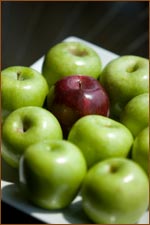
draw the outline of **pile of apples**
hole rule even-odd
[[[100,58],[93,49],[80,42],[62,42],[54,46],[46,53],[42,69],[42,74],[31,68],[20,66],[15,66],[4,69],[1,74],[2,87],[1,91],[2,97],[2,157],[10,166],[18,170],[19,188],[33,204],[46,209],[62,209],[70,205],[77,195],[81,195],[84,212],[94,223],[105,224],[127,224],[136,223],[149,206],[148,158],[148,145],[149,139],[148,116],[149,89],[148,85],[149,75],[149,66],[148,59],[131,55],[118,57],[107,64],[104,69]]]

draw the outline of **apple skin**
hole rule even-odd
[[[97,79],[98,78],[100,74],[102,69],[102,65],[101,60],[97,53],[91,48],[84,44],[79,42],[61,42],[50,48],[45,57],[42,69],[42,72],[46,79],[50,87],[58,80],[65,76],[68,76],[74,74],[85,74],[93,77]]]
[[[130,130],[134,137],[136,137],[141,130],[148,126],[149,118],[149,95],[150,94],[146,93],[137,96],[130,100],[124,108],[120,116],[120,122],[123,124]]]
[[[80,151],[76,146],[69,142],[64,140],[54,141],[40,142],[33,145],[29,146],[24,154],[21,158],[19,168],[19,174],[20,186],[23,191],[29,200],[36,205],[48,209],[61,209],[68,206],[76,196],[79,190],[83,180],[87,171],[85,159]]]
[[[2,156],[7,163],[11,166],[17,168],[18,168],[19,164],[19,160],[21,156],[29,145],[33,144],[40,141],[56,139],[62,139],[62,130],[58,121],[54,115],[52,114],[47,110],[43,108],[34,106],[25,106],[27,107],[22,107],[10,113],[6,119],[5,120],[2,127]]]
[[[87,163],[88,167],[89,168],[95,164],[96,163],[107,158],[114,157],[127,157],[130,151],[131,147],[133,143],[133,137],[131,133],[125,126],[118,122],[106,117],[99,115],[89,115],[83,117],[76,122],[71,129],[68,136],[68,140],[70,141],[79,147],[81,151],[82,151]]]
[[[136,162],[143,168],[147,175],[148,175],[148,171],[149,167],[148,169],[149,165],[148,167],[149,161],[149,127],[147,127],[143,129],[136,137],[133,144],[131,158],[132,156],[132,159]]]
[[[28,67],[18,66],[13,66],[7,68],[2,71],[1,76],[2,86],[1,90],[2,98],[2,111],[3,117],[7,116],[10,112],[18,108],[26,106],[37,106],[42,107],[49,90],[48,87],[46,80],[40,73],[33,69]]]
[[[104,89],[96,79],[85,75],[74,75],[68,76],[63,78],[56,82],[54,86],[52,86],[49,93],[47,97],[47,109],[53,113],[56,117],[60,123],[64,132],[66,137],[70,129],[75,122],[77,120],[83,116],[93,114],[97,114],[105,116],[109,116],[109,99],[107,94]]]
[[[127,103],[130,100],[134,97],[140,94],[149,92],[149,63],[148,59],[142,57],[131,55],[127,55],[125,56],[121,56],[107,64],[105,68],[103,70],[100,77],[100,81],[106,90],[110,98],[111,106],[110,110],[110,114],[112,118],[118,119],[119,116],[123,108]]]
[[[100,224],[133,224],[137,222],[145,211],[147,210],[149,201],[149,184],[148,179],[145,173],[140,166],[131,160],[123,158],[111,158],[98,163],[89,170],[84,180],[82,187],[83,208],[88,217],[95,223]]]

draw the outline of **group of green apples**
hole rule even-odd
[[[18,170],[19,187],[24,195],[34,204],[43,208],[53,210],[59,210],[69,206],[78,194],[82,196],[82,205],[86,214],[94,223],[105,224],[127,224],[136,223],[149,206],[149,199],[148,164],[149,140],[148,113],[149,91],[148,85],[149,75],[149,64],[148,59],[131,55],[119,57],[111,61],[103,68],[101,59],[93,49],[85,44],[78,42],[62,42],[54,46],[46,53],[41,73],[31,68],[20,66],[15,66],[4,69],[1,74],[2,90],[2,157],[10,166]]]

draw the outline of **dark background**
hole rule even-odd
[[[20,65],[29,66],[40,57],[53,45],[69,36],[76,36],[84,39],[116,53],[122,55],[129,54],[133,54],[145,57],[148,57],[148,2],[6,2],[2,4],[2,68],[14,65]]]
[[[137,55],[148,58],[149,54],[148,19],[149,21],[148,12],[149,8],[147,2],[92,2],[84,1],[86,2],[2,2],[2,69],[7,67],[16,65],[29,66],[44,54],[45,54],[50,47],[55,44],[70,36],[76,36],[96,44],[120,55],[126,55],[128,54]],[[42,223],[34,219],[11,207],[4,203],[2,203],[2,223],[17,224]]]

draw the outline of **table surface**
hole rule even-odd
[[[46,53],[49,48],[69,36],[76,36],[93,43],[120,55],[129,55],[127,54],[137,55],[148,58],[149,54],[148,47],[149,42],[148,31],[148,2],[88,2],[83,2],[2,2],[2,9],[2,69],[7,67],[16,65],[29,66],[35,62],[39,58]],[[1,209],[2,214],[1,219],[1,224],[40,224],[42,222],[32,218],[2,202]]]

